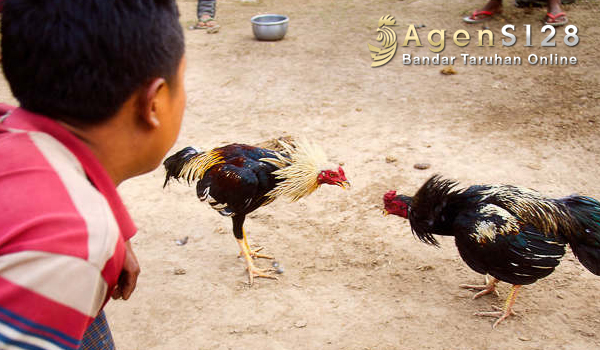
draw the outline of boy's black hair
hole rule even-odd
[[[102,123],[114,115],[134,92],[155,78],[162,77],[172,84],[184,53],[184,40],[177,7],[175,0],[5,0],[2,12],[1,31],[2,67],[13,94],[24,108],[74,125],[92,125]]]

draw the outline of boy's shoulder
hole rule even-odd
[[[119,238],[119,227],[106,198],[94,187],[76,156],[56,138],[45,132],[12,128],[9,124],[0,131],[0,179],[0,210],[3,214],[0,218],[0,255],[27,250],[33,250],[73,256],[87,260],[101,269],[112,254]]]

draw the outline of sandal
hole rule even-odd
[[[568,18],[566,17],[566,13],[562,12],[559,13],[555,15],[551,14],[553,13],[548,12],[546,16],[545,25],[550,25],[555,27],[562,26],[568,23]]]
[[[494,12],[483,10],[476,10],[469,16],[464,17],[463,20],[464,22],[473,24],[477,23],[481,23],[485,21],[487,21],[494,17],[496,15],[502,13],[500,12]]]
[[[204,18],[200,18],[197,23],[189,28],[193,30],[200,29],[207,29],[209,34],[216,33],[220,30],[220,25],[218,25],[213,17],[208,17]],[[216,24],[212,25],[208,25],[209,22],[213,22]]]
[[[206,29],[207,27],[208,26],[204,23],[206,22],[198,21],[196,24],[189,27],[190,30]]]
[[[213,34],[218,33],[220,29],[220,25],[216,24],[212,26],[207,26],[207,34]]]
[[[200,18],[199,22],[203,23],[204,27],[204,29],[207,29],[207,33],[210,34],[218,33],[219,29],[220,29],[220,25],[216,23],[215,19],[211,16],[210,15],[206,17],[204,17],[204,16]],[[214,23],[213,25],[209,25],[210,22]]]

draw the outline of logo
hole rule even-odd
[[[378,31],[377,41],[382,42],[384,48],[379,48],[368,43],[369,50],[371,51],[371,56],[374,62],[371,65],[371,67],[379,67],[384,65],[390,61],[395,55],[397,47],[397,37],[395,31],[390,26],[396,26],[396,21],[393,16],[389,15],[381,17],[378,22],[378,26],[377,33]]]

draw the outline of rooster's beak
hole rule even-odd
[[[389,215],[389,212],[385,209],[383,209],[382,212],[383,216],[385,216]]]
[[[350,189],[351,187],[350,182],[348,181],[339,181],[341,182],[337,182],[336,184],[344,189]]]

